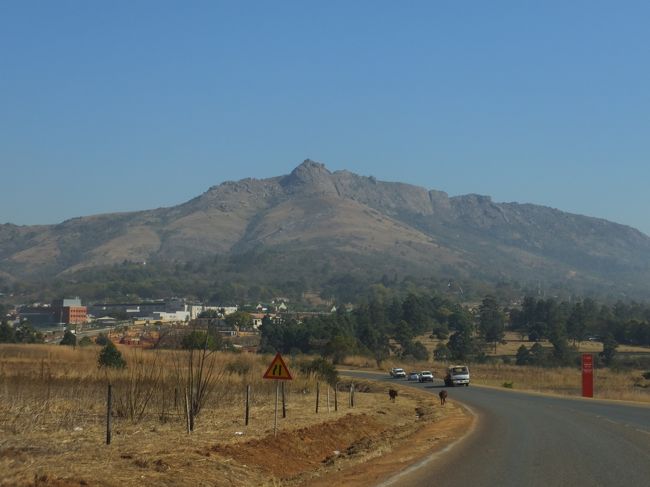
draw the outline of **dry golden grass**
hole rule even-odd
[[[507,383],[511,383],[514,389],[574,396],[581,396],[581,371],[576,367],[538,367],[497,364],[469,364],[472,383],[502,387]],[[622,400],[650,403],[650,380],[643,378],[644,370],[632,370],[620,371],[605,368],[594,370],[594,394],[596,398]],[[431,370],[436,378],[444,377],[448,363],[439,361],[432,362],[404,362],[394,357],[383,362],[381,369],[377,369],[375,361],[362,356],[350,356],[345,359],[344,366],[349,367],[384,371],[387,375],[391,367],[402,367],[407,373],[411,371]]]
[[[2,345],[0,364],[0,413],[15,432],[23,431],[38,427],[56,428],[58,423],[68,426],[67,417],[82,425],[97,420],[103,421],[99,413],[104,410],[108,381],[114,385],[114,402],[118,415],[120,402],[137,387],[142,391],[153,387],[153,398],[145,411],[146,418],[182,417],[182,392],[177,384],[174,361],[175,351],[145,351],[123,347],[122,352],[129,366],[123,370],[99,369],[96,364],[99,347],[73,348],[54,345],[27,346],[22,345]],[[216,360],[217,381],[208,401],[215,409],[243,404],[246,384],[250,384],[253,391],[250,402],[252,407],[269,402],[275,391],[275,383],[261,379],[266,367],[270,361],[269,357],[247,354],[218,353]],[[298,375],[286,389],[286,395],[292,396],[294,392],[313,389],[315,378]],[[158,369],[156,380],[149,376],[136,377],[139,369],[145,370]],[[28,410],[32,411],[30,415],[22,414]]]
[[[315,415],[315,377],[300,376],[294,364],[288,363],[295,379],[286,385],[287,418],[278,421],[283,444],[273,445],[275,383],[260,379],[272,357],[243,354],[218,353],[219,381],[197,419],[195,432],[187,435],[182,400],[174,406],[176,386],[172,351],[138,351],[121,348],[129,366],[126,370],[107,373],[96,366],[99,347],[76,348],[42,345],[1,345],[0,352],[0,486],[43,485],[95,485],[118,486],[155,485],[279,485],[281,468],[264,467],[270,448],[277,450],[300,443],[300,476],[281,482],[297,483],[309,478],[309,473],[324,468],[318,447],[322,447],[322,435],[339,430],[342,436],[333,438],[344,449],[360,434],[376,431],[384,443],[373,443],[373,453],[390,450],[394,436],[405,437],[417,428],[414,411],[422,402],[412,393],[404,391],[395,404],[389,402],[383,386],[367,386],[355,394],[355,408],[349,408],[347,387],[340,387],[338,412],[334,412],[334,393],[330,388],[330,407],[328,412],[326,386],[321,384],[320,413]],[[120,401],[128,399],[126,391],[133,386],[136,362],[159,368],[161,375],[139,421],[120,414]],[[107,379],[112,381],[115,396],[113,440],[110,446],[105,445]],[[230,445],[245,445],[253,453],[243,460],[223,454]],[[244,425],[245,384],[252,387],[250,425]],[[319,427],[323,421],[340,421],[340,426]],[[149,385],[141,376],[139,387],[145,389]],[[350,431],[349,422],[358,426],[359,431]]]
[[[532,391],[573,396],[581,396],[581,373],[579,369],[567,367],[557,368],[523,367],[499,364],[475,364],[471,366],[472,378],[475,383],[503,387],[504,383],[511,383],[513,389]],[[594,373],[594,398],[632,401],[650,403],[650,381],[643,378],[642,371],[616,371],[608,369],[596,369]]]
[[[494,347],[490,346],[485,351],[487,355],[508,356],[515,356],[519,347],[523,344],[529,349],[534,343],[526,340],[522,340],[519,334],[514,332],[506,332],[504,339],[505,343],[497,344],[496,353]],[[590,341],[582,341],[575,344],[579,352],[590,353],[602,352],[603,346],[602,342]],[[419,341],[426,347],[429,352],[432,352],[441,341],[446,343],[446,340],[442,340],[435,338],[431,338],[430,335],[423,335],[416,338]],[[625,353],[645,353],[650,354],[650,347],[634,346],[630,345],[620,344],[617,349],[618,352]],[[547,340],[540,340],[539,343],[543,348],[552,349],[552,344]]]

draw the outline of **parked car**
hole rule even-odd
[[[419,381],[419,373],[415,372],[411,372],[408,376],[408,381]]]
[[[394,378],[406,378],[406,372],[401,368],[393,368],[392,370],[391,368],[390,375]]]
[[[431,371],[421,371],[419,375],[419,382],[433,382],[433,375]]]
[[[468,367],[464,365],[455,365],[448,367],[447,373],[445,377],[445,385],[449,387],[458,386],[469,386],[470,380],[470,373]]]

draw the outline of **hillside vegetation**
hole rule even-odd
[[[400,183],[385,182],[344,171],[330,172],[324,165],[307,160],[286,176],[226,182],[179,206],[137,212],[80,217],[50,226],[0,225],[0,279],[6,288],[48,283],[56,277],[61,284],[103,286],[102,292],[108,293],[107,276],[133,274],[132,266],[148,267],[142,272],[157,283],[150,287],[144,277],[133,284],[140,287],[181,291],[193,287],[192,280],[200,280],[203,293],[228,281],[245,287],[274,286],[282,291],[295,287],[322,289],[330,282],[345,277],[373,282],[384,276],[401,279],[407,276],[485,283],[516,282],[523,287],[540,287],[632,297],[646,296],[650,288],[650,238],[635,229],[603,220],[566,213],[552,208],[520,203],[495,203],[488,196],[470,195],[451,197],[442,192]]]

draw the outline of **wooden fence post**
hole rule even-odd
[[[335,383],[334,392],[334,409],[336,413],[338,410],[337,392],[338,388],[338,383],[339,382]]]
[[[319,411],[319,403],[320,389],[319,382],[317,382],[316,393],[316,403],[315,412],[318,413]]]
[[[278,436],[277,435],[277,421],[278,403],[279,389],[279,385],[276,379],[276,390],[275,399],[274,420],[274,437]]]
[[[190,410],[188,392],[187,387],[185,390],[185,409],[186,421],[187,433],[189,434],[191,430],[190,423]]]
[[[107,405],[106,428],[106,444],[110,446],[111,440],[111,436],[112,416],[111,411],[112,413],[112,385],[108,383]]]
[[[162,393],[161,404],[161,410],[160,421],[163,423],[167,422],[166,421],[166,400],[165,387],[163,387],[161,393]]]
[[[247,426],[249,423],[249,405],[250,389],[250,385],[247,385],[246,388],[245,409],[245,425]]]

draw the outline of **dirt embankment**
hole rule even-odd
[[[375,411],[359,414],[349,414],[336,420],[280,433],[276,438],[272,436],[231,445],[214,445],[208,451],[260,470],[264,476],[277,479],[284,485],[303,485],[328,487],[332,485],[361,486],[373,485],[407,467],[420,459],[441,450],[464,435],[471,427],[473,419],[463,407],[449,400],[444,407],[434,404],[434,396],[413,391],[404,393],[397,400],[415,404],[408,417],[395,422],[395,413],[401,409],[391,404],[379,407]]]
[[[276,437],[268,422],[258,430],[241,428],[240,420],[225,422],[216,430],[183,436],[174,425],[145,428],[141,425],[123,426],[116,433],[113,444],[108,447],[97,440],[101,435],[101,427],[80,431],[34,434],[24,438],[18,436],[0,441],[0,486],[137,486],[142,485],[187,486],[319,486],[344,485],[354,487],[373,485],[442,448],[460,437],[471,427],[472,417],[451,398],[444,407],[439,404],[436,396],[408,388],[401,388],[396,401],[390,402],[384,386],[366,384],[364,392],[358,392],[356,408],[344,407],[314,415],[311,400],[300,409],[297,403],[293,415],[282,422]]]

